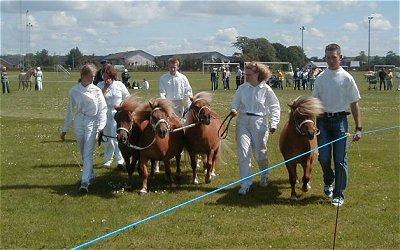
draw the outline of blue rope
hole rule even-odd
[[[347,134],[343,136],[309,151],[303,153],[287,160],[270,167],[238,180],[207,193],[175,206],[153,215],[141,220],[114,231],[92,240],[85,243],[70,249],[74,250],[82,248],[90,245],[116,234],[124,231],[141,224],[145,222],[170,212],[187,205],[204,198],[239,183],[243,181],[265,172],[269,171],[281,165],[301,157],[326,146],[332,144],[345,138],[349,136],[354,136],[357,134]],[[400,125],[379,129],[363,132],[360,134],[368,134],[380,132],[397,128],[400,128]]]

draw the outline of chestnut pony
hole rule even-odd
[[[141,133],[138,127],[134,126],[133,117],[134,111],[142,104],[135,99],[137,98],[133,95],[129,95],[120,105],[115,107],[116,111],[117,111],[114,117],[117,123],[117,136],[118,146],[120,150],[125,162],[128,175],[128,179],[129,183],[125,188],[130,189],[132,188],[133,180],[132,175],[135,169],[136,169],[136,165],[139,159],[139,151],[135,149],[131,146],[139,139]]]
[[[319,99],[312,97],[299,96],[290,106],[289,120],[284,126],[281,133],[279,143],[280,150],[285,160],[287,160],[314,149],[317,148],[317,135],[320,133],[316,127],[316,117],[323,113],[323,107]],[[307,192],[311,187],[309,183],[311,178],[312,170],[312,165],[318,152],[313,151],[313,152],[297,158],[286,163],[286,167],[289,174],[289,181],[291,185],[291,200],[297,200],[297,195],[295,190],[295,186],[297,181],[297,173],[296,168],[297,164],[301,164],[303,168],[302,187],[302,192]]]
[[[174,129],[178,129],[182,127],[179,117],[173,112],[173,105],[170,100],[158,98],[138,107],[133,114],[133,127],[140,129],[140,136],[134,141],[134,145],[138,148],[140,156],[140,168],[142,172],[142,187],[139,193],[142,194],[146,194],[148,190],[147,180],[149,175],[147,169],[148,160],[156,160],[164,162],[165,170],[167,176],[172,186],[174,185],[170,165],[170,159],[174,157],[176,158],[177,169],[176,172],[178,176],[181,174],[180,163],[181,154],[184,144],[184,134],[183,130],[174,131]]]
[[[192,184],[198,184],[198,181],[196,171],[196,155],[206,155],[207,157],[205,164],[205,172],[206,170],[205,182],[210,184],[212,175],[216,168],[216,164],[217,160],[221,160],[221,139],[218,131],[221,125],[221,120],[218,114],[211,109],[210,106],[212,100],[210,92],[200,92],[191,99],[192,103],[189,109],[185,123],[185,125],[194,124],[196,125],[185,129],[185,147],[188,152],[190,157],[193,176],[192,177]]]

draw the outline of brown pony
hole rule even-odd
[[[221,120],[218,114],[210,109],[210,104],[212,100],[211,94],[207,92],[200,92],[191,99],[192,103],[189,109],[185,125],[196,124],[193,126],[185,129],[185,147],[188,152],[190,157],[193,176],[192,181],[193,184],[198,184],[198,181],[196,171],[196,155],[206,155],[205,172],[206,170],[205,182],[210,184],[212,175],[213,175],[216,168],[216,164],[217,160],[221,160],[221,139],[218,131],[221,125]]]
[[[280,150],[285,160],[287,160],[314,149],[317,148],[317,140],[316,136],[320,133],[315,127],[316,117],[323,113],[323,107],[319,99],[312,97],[299,96],[290,106],[289,121],[285,124],[280,136],[279,144]],[[297,195],[295,189],[295,185],[297,181],[297,174],[296,167],[298,163],[302,165],[303,169],[302,188],[302,192],[307,192],[311,187],[309,183],[312,171],[312,165],[317,153],[315,151],[290,161],[285,164],[289,174],[289,181],[291,185],[291,200],[297,200]]]
[[[117,111],[114,117],[117,123],[117,136],[118,146],[124,159],[126,165],[126,169],[128,174],[128,178],[129,184],[124,188],[130,189],[132,188],[133,180],[132,175],[136,168],[136,164],[139,159],[139,151],[132,146],[136,140],[137,141],[140,135],[140,131],[138,127],[134,126],[133,116],[134,112],[141,104],[133,94],[124,100],[121,104],[115,107]]]
[[[184,145],[183,136],[183,130],[174,131],[174,129],[178,129],[182,127],[179,117],[173,112],[173,105],[170,100],[158,98],[146,104],[139,106],[135,111],[133,117],[134,122],[141,132],[140,138],[135,143],[140,149],[140,162],[142,173],[142,187],[139,193],[143,194],[147,193],[148,188],[147,183],[148,176],[147,165],[149,160],[156,160],[164,162],[165,170],[167,176],[172,186],[174,185],[170,165],[170,159],[174,157],[176,158],[177,169],[176,172],[178,176],[181,174],[180,163],[181,154]]]
[[[29,90],[33,89],[32,88],[32,84],[31,77],[35,74],[35,70],[33,69],[31,69],[26,72],[21,72],[18,76],[19,82],[19,86],[18,90],[20,90],[22,83],[23,90],[28,90],[28,86],[29,86]]]

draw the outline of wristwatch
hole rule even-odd
[[[355,127],[355,131],[356,130],[362,131],[362,127]]]

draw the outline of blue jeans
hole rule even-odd
[[[349,170],[348,167],[348,159],[347,155],[349,140],[347,137],[319,149],[319,159],[323,172],[323,176],[325,185],[330,185],[335,183],[333,194],[333,197],[340,197],[344,198],[344,192],[347,186]],[[317,119],[317,126],[320,131],[320,135],[318,137],[318,145],[320,146],[330,142],[343,136],[348,132],[348,125],[347,116],[343,115],[340,115],[332,118],[322,117]],[[333,153],[334,169],[332,169],[331,164],[332,153]]]

